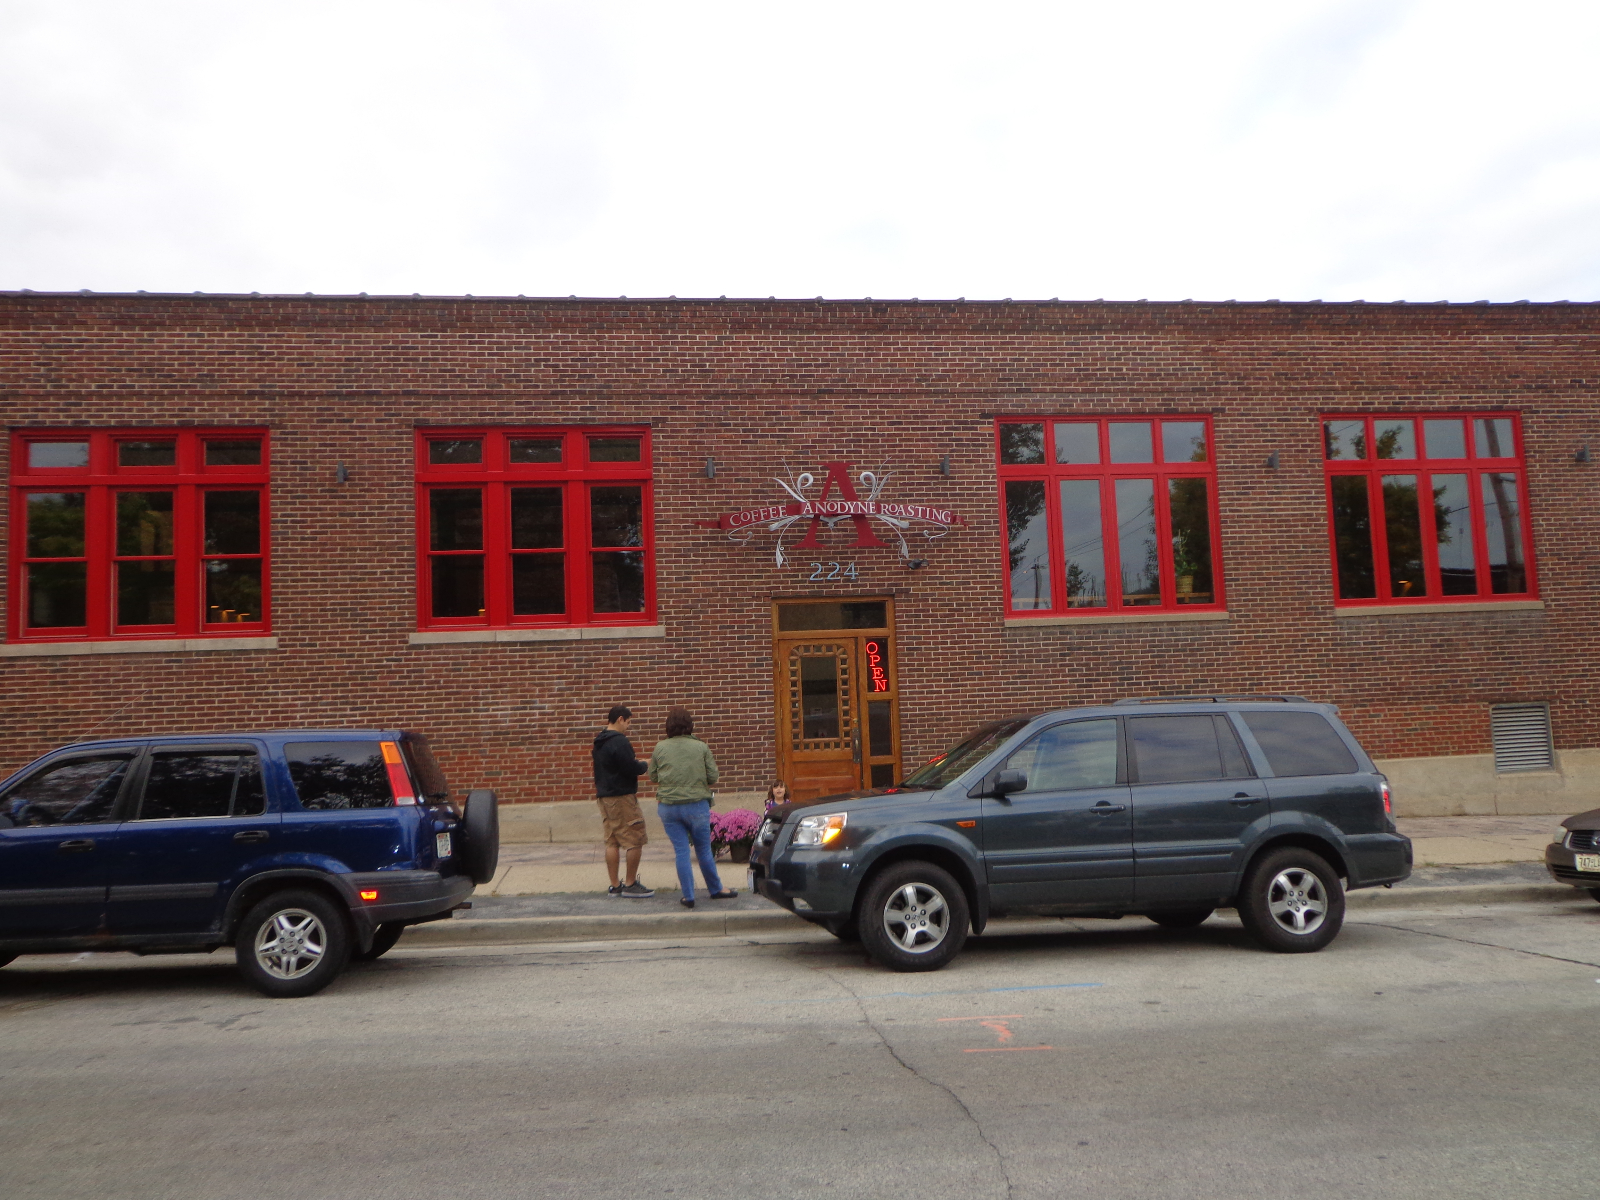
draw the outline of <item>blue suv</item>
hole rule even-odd
[[[423,736],[400,730],[305,730],[282,732],[139,738],[76,744],[46,755],[0,783],[0,967],[20,954],[120,949],[142,954],[206,951],[233,944],[240,972],[262,993],[279,997],[307,996],[330,984],[351,960],[373,960],[394,946],[406,925],[448,917],[498,866],[497,797],[475,790],[458,811]]]

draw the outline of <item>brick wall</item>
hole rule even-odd
[[[1572,461],[1580,443],[1599,445],[1600,306],[1471,305],[598,301],[36,295],[0,294],[0,400],[8,427],[263,424],[273,429],[273,650],[0,659],[0,775],[52,746],[89,736],[313,725],[403,725],[430,733],[456,786],[490,785],[512,801],[576,799],[589,793],[587,744],[611,701],[634,704],[638,746],[652,744],[668,703],[686,703],[719,755],[729,790],[764,787],[774,755],[769,612],[774,596],[892,594],[897,598],[904,761],[915,764],[975,722],[1012,711],[1176,690],[1292,691],[1337,703],[1374,757],[1480,753],[1488,748],[1487,705],[1506,700],[1550,700],[1559,748],[1600,746],[1595,697],[1600,467]],[[415,646],[412,435],[417,424],[646,422],[654,424],[658,594],[665,639]],[[991,428],[995,414],[1213,414],[1229,620],[1006,629]],[[1322,411],[1491,409],[1522,412],[1542,611],[1334,618],[1316,414]],[[850,523],[825,537],[862,572],[849,586],[808,584],[800,568],[776,569],[767,536],[741,547],[691,522],[778,499],[771,475],[836,459],[895,472],[884,498],[954,506],[970,523],[927,549],[928,567],[912,573],[893,550],[848,550]]]

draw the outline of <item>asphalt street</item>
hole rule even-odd
[[[933,974],[891,975],[819,931],[784,937],[399,950],[307,1000],[266,1001],[234,978],[229,956],[30,958],[0,970],[0,1189],[11,1200],[94,1197],[181,1200],[436,1197],[1142,1197],[1570,1197],[1600,1193],[1600,905],[1574,903],[1354,913],[1340,939],[1320,955],[1280,956],[1255,950],[1228,913],[1193,931],[1167,932],[1141,919],[1038,927],[1044,932],[977,939],[950,968]]]

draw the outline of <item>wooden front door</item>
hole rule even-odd
[[[796,798],[805,799],[896,783],[900,777],[897,696],[887,612],[881,629],[807,630],[803,633],[784,632],[780,619],[774,654],[780,775]],[[829,610],[821,609],[812,616],[821,618]]]

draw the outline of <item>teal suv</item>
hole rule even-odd
[[[1393,823],[1389,786],[1331,706],[1294,697],[1207,696],[1140,700],[1018,717],[983,726],[893,787],[777,806],[760,828],[751,857],[750,884],[761,895],[847,940],[859,939],[879,963],[902,972],[943,967],[993,917],[1005,915],[1112,917],[1139,913],[1168,928],[1196,927],[1220,907],[1235,907],[1246,929],[1263,947],[1282,952],[1318,951],[1332,941],[1343,923],[1345,890],[1399,882],[1411,874],[1412,846]]]

